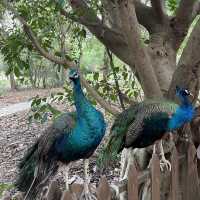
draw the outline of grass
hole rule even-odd
[[[14,187],[12,184],[0,183],[0,199],[2,196],[3,192],[10,189]]]
[[[9,80],[0,80],[0,96],[3,96],[6,92],[6,90],[7,92],[10,86],[9,85]]]

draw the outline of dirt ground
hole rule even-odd
[[[27,101],[31,100],[34,97],[38,95],[42,97],[50,95],[50,93],[55,93],[60,92],[64,89],[60,88],[42,89],[33,89],[29,88],[31,89],[26,89],[14,91],[8,91],[4,96],[0,96],[0,108],[8,105],[11,104]]]
[[[4,117],[0,117],[0,160],[0,183],[7,183],[12,184],[16,178],[17,172],[17,165],[23,156],[26,151],[42,133],[44,129],[48,126],[50,122],[45,124],[33,123],[29,124],[27,120],[30,111],[26,111],[20,112],[10,115]],[[37,95],[41,95],[44,96],[49,95],[50,92],[56,92],[62,89],[54,89],[52,90],[28,90],[9,93],[0,99],[0,106],[4,107],[6,105],[20,102],[29,100],[31,98]],[[83,181],[83,168],[82,161],[77,161],[72,164],[70,171],[70,179],[71,181],[75,180],[79,183]],[[95,153],[90,160],[90,166],[91,182],[97,183],[99,179],[99,173],[96,169],[96,157],[98,153],[98,149]],[[119,166],[118,164],[115,166],[111,166],[105,173],[110,183],[118,180],[119,172]],[[63,182],[64,177],[63,172],[65,167],[61,167],[56,177]],[[59,110],[70,110],[75,108],[70,107],[65,104],[56,105]],[[107,119],[108,125],[107,134],[109,129],[110,123]],[[101,144],[99,148],[100,148],[103,146]]]

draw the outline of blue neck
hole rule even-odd
[[[184,96],[179,96],[179,98],[181,102],[181,103],[180,107],[184,108],[185,107],[191,107],[192,105],[187,96],[182,97]]]
[[[169,119],[168,127],[170,131],[181,127],[184,124],[190,122],[193,118],[195,114],[194,108],[193,107],[188,98],[189,97],[183,96],[178,96],[181,102],[181,104],[177,109],[170,120]]]
[[[75,102],[75,106],[77,111],[77,114],[78,118],[85,113],[86,109],[88,109],[88,106],[91,107],[91,105],[86,98],[82,90],[81,86],[80,79],[76,79],[78,80],[73,81],[74,85],[73,89],[73,93]]]

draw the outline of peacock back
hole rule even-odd
[[[167,123],[170,117],[176,110],[178,106],[176,103],[165,100],[155,100],[147,100],[131,106],[121,113],[118,116],[115,120],[113,125],[111,128],[111,139],[116,140],[123,141],[120,145],[119,151],[126,147],[143,147],[148,146],[154,138],[159,137],[154,133],[160,134],[167,130]],[[138,142],[145,133],[145,137],[148,136],[146,145],[144,144],[137,146]]]

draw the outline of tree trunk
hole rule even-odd
[[[150,42],[148,46],[148,50],[151,60],[152,65],[154,69],[159,85],[163,94],[165,94],[168,90],[169,89],[173,74],[175,70],[176,66],[176,53],[171,44],[168,34],[164,33],[165,32],[161,32],[159,33],[155,33],[150,36]]]
[[[10,80],[10,84],[11,90],[17,90],[17,86],[16,81],[14,77],[14,73],[12,71],[9,76]]]

